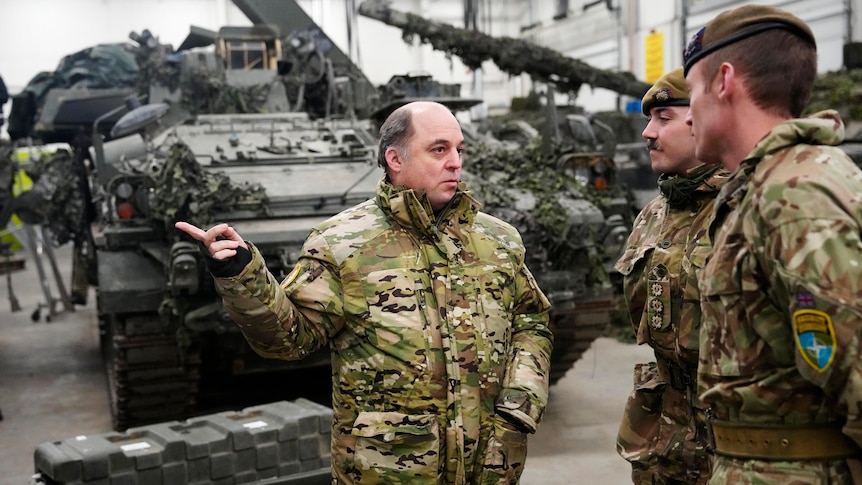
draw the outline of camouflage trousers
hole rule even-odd
[[[709,481],[709,485],[723,485],[727,484],[740,485],[852,485],[859,482],[854,481],[846,459],[826,461],[815,460],[781,461],[747,460],[722,456],[716,456],[713,463],[712,475]],[[862,471],[862,465],[857,458],[854,465]]]
[[[707,448],[706,418],[702,411],[693,407],[691,401],[692,390],[673,388],[659,373],[656,362],[637,364],[634,371],[634,387],[626,405],[617,440],[617,449],[620,455],[632,464],[632,480],[635,485],[671,485],[675,484],[702,485],[707,483],[711,458]]]

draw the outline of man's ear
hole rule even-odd
[[[402,166],[402,160],[396,148],[390,146],[386,150],[384,157],[387,164],[389,173],[394,174],[400,173]]]
[[[733,96],[736,91],[739,87],[738,85],[741,81],[737,74],[733,65],[726,62],[720,65],[718,72],[715,78],[716,86],[715,84],[716,94],[719,99],[726,100]]]

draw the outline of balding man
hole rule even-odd
[[[458,121],[445,106],[430,102],[413,102],[394,111],[380,128],[379,162],[385,169],[376,197],[338,214],[314,228],[305,243],[298,264],[280,285],[269,273],[259,252],[225,223],[205,231],[181,221],[176,226],[204,245],[223,303],[257,353],[268,358],[299,359],[327,345],[331,350],[333,369],[332,473],[336,483],[419,484],[517,484],[525,463],[527,434],[535,432],[547,402],[552,335],[547,325],[549,304],[524,263],[524,249],[519,233],[508,224],[479,211],[479,205],[460,180],[464,139]]]

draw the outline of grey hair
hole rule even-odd
[[[379,133],[378,158],[378,164],[385,169],[387,173],[389,169],[385,155],[387,149],[391,147],[397,150],[400,157],[406,159],[408,154],[407,146],[408,142],[415,132],[412,123],[412,110],[404,107],[401,107],[388,116],[380,128]]]

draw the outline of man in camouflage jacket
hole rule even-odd
[[[436,103],[420,102],[399,107],[381,128],[380,156],[388,171],[379,185],[376,198],[347,210],[315,227],[306,241],[297,267],[278,285],[253,244],[245,242],[225,223],[204,232],[185,223],[176,224],[208,247],[216,282],[224,303],[254,349],[265,357],[299,359],[324,346],[331,348],[333,369],[333,411],[332,466],[334,483],[417,484],[517,484],[524,468],[527,434],[535,432],[547,402],[552,335],[547,327],[549,304],[524,263],[524,248],[515,228],[478,210],[479,205],[459,182],[463,141],[459,123],[445,107]],[[218,267],[240,257],[243,262],[237,273],[225,275]]]
[[[710,229],[715,247],[700,278],[704,318],[698,379],[703,403],[709,406],[716,453],[710,484],[862,483],[859,473],[862,436],[862,295],[862,173],[837,146],[843,140],[843,124],[834,110],[799,119],[808,101],[816,72],[816,46],[811,29],[798,18],[774,7],[746,6],[720,14],[698,33],[687,48],[685,64],[691,92],[690,120],[700,160],[722,164],[734,173],[719,193]]]
[[[625,299],[638,342],[654,348],[656,361],[637,365],[634,374],[634,389],[628,400],[617,440],[617,448],[622,457],[631,462],[633,482],[637,485],[705,484],[709,477],[710,456],[708,452],[705,413],[697,398],[697,370],[701,316],[697,274],[702,270],[711,247],[706,231],[715,196],[729,174],[716,165],[704,165],[695,158],[694,141],[685,120],[689,102],[689,94],[681,67],[671,71],[658,80],[643,97],[642,108],[649,121],[643,133],[650,151],[653,171],[661,173],[659,180],[660,194],[648,203],[636,218],[625,252],[615,266],[623,277]]]

